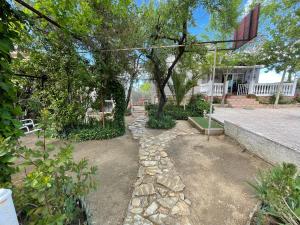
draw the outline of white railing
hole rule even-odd
[[[280,84],[281,83],[255,83],[253,89],[253,94],[255,94],[257,96],[271,96],[275,94],[276,94],[278,88]],[[284,83],[282,87],[282,89],[281,94],[285,96],[294,96],[294,83]]]
[[[210,82],[208,83],[201,84],[197,87],[199,87],[199,89],[195,89],[196,92],[208,95],[209,96],[211,96],[211,84]],[[223,94],[223,83],[214,83],[213,90],[213,95],[216,96],[222,96]]]
[[[249,88],[249,84],[238,84],[238,88],[237,95],[247,95],[248,93]]]

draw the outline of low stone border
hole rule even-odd
[[[224,121],[225,134],[229,136],[235,140],[245,148],[249,151],[253,153],[272,164],[275,164],[285,162],[289,162],[294,164],[300,167],[300,151],[288,147],[277,142],[276,141],[262,135],[263,134],[253,132],[242,127],[238,125],[228,121]]]
[[[134,190],[132,196],[123,225],[190,225],[189,218],[191,201],[185,197],[183,192],[185,187],[179,175],[165,150],[169,143],[179,135],[183,135],[194,134],[193,130],[182,131],[175,128],[171,130],[165,131],[161,134],[157,136],[153,136],[145,129],[146,119],[145,115],[136,119],[129,127],[133,135],[133,138],[139,140],[140,147],[139,150],[139,165],[138,178],[134,186]]]

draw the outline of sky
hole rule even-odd
[[[189,27],[189,30],[192,34],[197,36],[200,40],[204,40],[201,37],[203,34],[208,36],[212,40],[214,36],[212,32],[207,31],[206,27],[207,28],[209,24],[209,14],[200,6],[193,11],[193,15],[196,25],[195,27]],[[269,83],[280,82],[282,74],[278,73],[274,70],[269,71],[265,68],[260,71],[259,83]],[[253,1],[254,0],[242,0],[241,9],[241,18],[249,11],[249,7]],[[144,3],[148,3],[150,1],[148,0],[135,0],[136,4],[139,6]]]

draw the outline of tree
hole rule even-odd
[[[1,1],[0,4],[1,8],[0,27],[0,97],[0,137],[6,138],[12,136],[18,136],[20,133],[18,129],[19,123],[16,117],[20,115],[20,108],[14,105],[16,98],[16,90],[12,82],[11,59],[10,52],[14,49],[14,45],[15,41],[19,38],[19,30],[22,30],[23,22],[22,14],[16,10],[12,9],[10,5],[5,1]]]
[[[190,46],[191,43],[197,42],[196,38],[190,34],[188,28],[189,24],[193,22],[192,13],[196,6],[200,4],[210,13],[216,16],[222,16],[223,20],[218,22],[233,26],[231,16],[225,16],[227,12],[232,12],[232,8],[231,1],[225,1],[226,5],[223,1],[214,1],[176,0],[171,0],[173,1],[162,2],[161,1],[157,7],[152,0],[148,6],[144,6],[143,11],[142,19],[145,23],[142,28],[144,31],[144,37],[146,41],[145,46],[158,45],[177,45],[177,48],[160,49],[162,48],[153,48],[143,52],[151,64],[151,71],[156,85],[159,92],[159,101],[157,115],[158,119],[162,116],[163,108],[167,100],[166,95],[164,90],[175,69],[176,66],[180,61],[183,55],[187,52],[193,52],[200,55],[205,53],[205,49],[201,47]]]
[[[172,94],[175,98],[177,106],[179,106],[187,93],[192,89],[198,84],[198,80],[204,75],[202,66],[203,64],[204,59],[203,55],[195,55],[191,53],[186,53],[182,58],[182,59],[178,64],[176,68],[171,77],[171,82],[168,82],[168,86],[171,90]]]
[[[282,78],[276,94],[275,106],[277,105],[282,88],[286,73],[291,74],[296,72],[297,68],[299,68],[300,50],[300,44],[299,40],[300,32],[299,22],[300,18],[299,3],[293,0],[271,0],[271,1],[262,1],[261,19],[263,31],[267,33],[269,39],[264,43],[261,56],[264,60],[264,64],[268,66],[269,69],[274,69],[278,72],[283,72]]]

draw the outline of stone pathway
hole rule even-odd
[[[138,178],[134,186],[134,189],[130,203],[129,203],[127,215],[124,221],[123,225],[190,225],[189,218],[191,201],[185,197],[184,192],[183,193],[185,187],[172,162],[165,151],[171,141],[180,135],[188,135],[198,133],[194,128],[178,127],[172,129],[164,132],[157,136],[154,136],[149,133],[145,127],[146,121],[146,116],[139,116],[129,127],[135,140],[139,140],[139,165]]]

